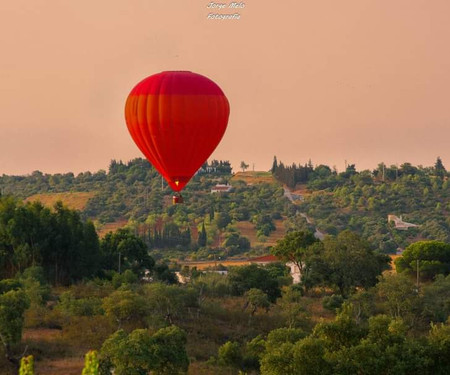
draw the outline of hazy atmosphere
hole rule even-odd
[[[208,19],[208,0],[139,0],[119,1],[18,0],[0,2],[0,109],[0,174],[27,174],[37,169],[48,173],[105,169],[112,158],[126,160],[142,156],[129,135],[124,120],[124,102],[132,87],[144,77],[166,70],[189,70],[211,77],[223,90],[230,101],[231,113],[227,131],[213,158],[230,160],[236,171],[242,159],[259,170],[269,170],[274,155],[286,163],[296,162],[335,165],[342,171],[345,159],[359,168],[375,168],[378,162],[432,165],[439,155],[445,165],[450,165],[450,107],[448,103],[450,84],[449,22],[450,4],[447,0],[381,0],[263,1],[250,0],[239,10],[240,18],[224,20]]]

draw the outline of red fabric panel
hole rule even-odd
[[[144,79],[133,89],[128,98],[125,108],[125,115],[128,128],[133,139],[145,156],[164,177],[175,191],[181,191],[196,172],[212,153],[222,138],[226,129],[229,115],[229,106],[228,101],[222,91],[215,83],[203,76],[189,72],[164,72]]]
[[[144,94],[151,95],[224,95],[221,89],[212,81],[206,77],[198,74],[186,71],[166,71],[148,77],[143,80],[134,87],[130,94],[133,95],[140,95]]]

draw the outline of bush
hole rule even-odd
[[[335,311],[341,307],[344,301],[343,297],[340,295],[332,294],[334,295],[324,297],[322,303],[323,307],[328,310]]]
[[[137,283],[139,279],[137,275],[130,270],[126,270],[121,274],[114,272],[112,278],[112,284],[115,289],[117,289],[124,284],[133,284]]]
[[[218,349],[218,360],[219,364],[232,367],[239,368],[242,362],[242,358],[241,347],[239,343],[235,342],[228,341]]]
[[[62,337],[65,342],[71,346],[79,348],[81,347],[85,349],[99,349],[104,341],[114,332],[115,327],[107,316],[95,316],[91,317],[83,316],[76,316],[71,318],[69,322],[63,327]]]
[[[102,314],[105,312],[102,308],[102,301],[100,298],[94,297],[81,298],[77,299],[70,292],[66,292],[60,295],[60,301],[57,307],[59,309],[64,313],[71,316],[90,316]]]

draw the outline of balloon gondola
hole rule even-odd
[[[180,203],[184,200],[179,193],[199,169],[216,148],[225,133],[229,116],[229,102],[220,87],[208,78],[196,73],[185,71],[166,71],[147,77],[136,85],[131,91],[127,99],[125,107],[125,117],[128,129],[135,143],[148,160],[166,180],[175,193],[173,203]]]

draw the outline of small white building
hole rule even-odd
[[[267,256],[263,256],[255,258],[250,259],[250,262],[253,263],[264,266],[270,263],[281,262],[283,262],[275,256],[273,255],[265,255]],[[301,280],[301,276],[299,268],[292,262],[287,262],[285,265],[290,268],[290,274],[293,279],[293,284],[298,284]]]
[[[231,185],[227,184],[217,184],[211,189],[211,193],[229,193],[233,188]]]
[[[418,227],[419,225],[414,224],[406,222],[404,222],[402,216],[400,216],[400,218],[395,215],[391,215],[388,215],[388,223],[392,221],[394,222],[395,226],[396,229],[401,230],[408,230],[408,228]]]

